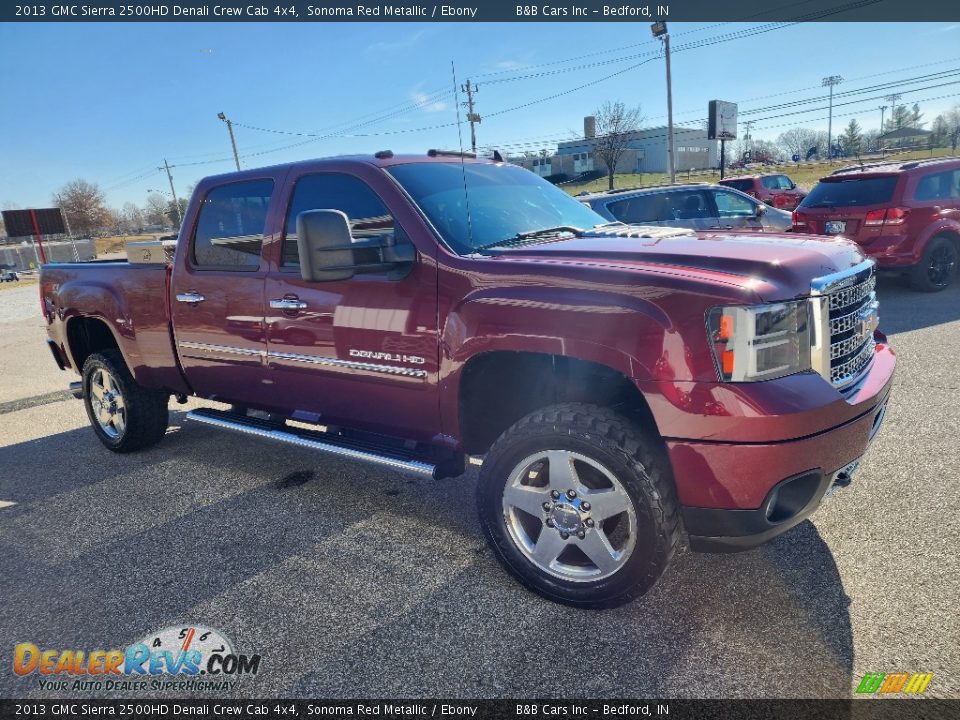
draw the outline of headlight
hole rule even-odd
[[[708,313],[708,328],[720,378],[725,381],[741,382],[773,379],[811,369],[810,302],[802,301],[750,306],[737,306],[714,308]]]

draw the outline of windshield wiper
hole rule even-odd
[[[507,246],[515,244],[522,244],[526,241],[551,237],[564,232],[570,233],[577,237],[581,237],[585,231],[577,227],[567,225],[528,231],[518,233],[511,237],[507,238],[475,248],[473,252],[478,252],[500,246]]]

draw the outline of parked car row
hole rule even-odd
[[[790,214],[772,207],[738,190],[705,183],[683,185],[659,186],[629,190],[618,190],[579,196],[581,202],[609,220],[633,224],[679,227],[702,231],[725,230],[784,232],[790,231],[792,223]]]
[[[859,244],[866,255],[875,259],[880,270],[906,275],[914,289],[930,292],[942,291],[956,279],[960,262],[960,158],[942,158],[898,163],[889,161],[845,167],[822,179],[809,193],[796,185],[787,175],[776,173],[722,179],[719,185],[705,183],[657,186],[578,195],[578,200],[609,220],[632,224],[686,228],[698,231],[792,232],[845,237]]]
[[[792,210],[803,200],[807,193],[804,189],[797,186],[787,175],[780,173],[771,173],[740,176],[720,180],[720,184],[734,188],[779,209]]]

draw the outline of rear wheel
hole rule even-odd
[[[667,566],[679,537],[678,509],[669,468],[655,441],[630,422],[607,409],[583,404],[562,404],[536,411],[518,422],[501,436],[484,459],[478,490],[478,503],[482,525],[501,562],[522,584],[552,600],[576,606],[598,608],[621,606],[650,590]]]
[[[958,245],[948,237],[941,235],[933,238],[929,241],[920,263],[913,268],[910,274],[910,283],[914,289],[927,292],[937,292],[945,289],[952,283],[957,274],[958,262]]]
[[[130,452],[154,445],[164,436],[168,423],[168,395],[164,392],[146,389],[135,381],[118,351],[107,351],[91,355],[84,364],[83,373],[84,404],[91,424],[100,441],[110,450],[120,453]]]

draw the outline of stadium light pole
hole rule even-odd
[[[828,159],[832,158],[833,147],[832,144],[832,111],[833,89],[835,85],[840,84],[844,79],[838,75],[834,75],[823,78],[822,82],[822,86],[829,86],[829,105],[828,128]]]
[[[227,125],[232,147],[234,157],[237,171],[240,171],[241,167],[240,168],[239,158],[231,121],[226,116],[224,112],[219,112],[217,117]]]
[[[671,185],[676,183],[676,174],[674,146],[674,134],[672,110],[672,91],[669,36],[666,22],[659,21],[651,24],[651,31],[654,38],[659,38],[664,42],[666,69],[668,124],[668,144],[667,148],[668,158],[668,165]]]

